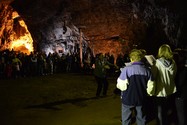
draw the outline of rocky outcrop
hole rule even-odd
[[[117,54],[124,53],[130,49],[130,48],[137,47],[145,49],[149,52],[153,52],[157,50],[158,46],[163,43],[168,43],[175,47],[182,47],[186,46],[186,38],[185,34],[187,29],[185,23],[186,17],[184,1],[170,0],[97,0],[57,0],[53,1],[49,0],[39,0],[35,1],[31,0],[15,0],[11,1],[9,5],[20,14],[20,16],[25,21],[32,36],[36,50],[40,50],[49,46],[53,49],[59,43],[62,48],[69,49],[66,45],[70,43],[73,47],[78,46],[80,37],[80,27],[83,35],[84,46],[92,48],[96,53],[101,52],[109,52]]]

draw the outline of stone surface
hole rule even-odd
[[[101,50],[105,52],[111,51],[117,54],[122,52],[124,53],[130,48],[137,46],[140,48],[143,48],[151,52],[157,50],[159,45],[163,43],[168,43],[175,47],[182,47],[186,46],[186,38],[185,34],[187,29],[185,24],[186,18],[186,9],[184,0],[179,1],[175,0],[158,0],[160,1],[152,0],[75,0],[71,1],[67,0],[57,0],[53,1],[49,0],[36,0],[38,1],[28,0],[23,1],[21,0],[14,0],[13,2],[10,0],[9,2],[11,7],[17,11],[26,23],[31,34],[34,40],[35,49],[39,50],[45,45],[51,44],[62,39],[63,34],[59,37],[57,37],[55,32],[57,28],[63,28],[63,26],[70,28],[71,35],[70,36],[75,38],[73,40],[78,42],[80,35],[78,29],[83,26],[82,33],[83,31],[85,42],[89,44],[89,46],[97,52]],[[116,52],[116,50],[111,48],[106,48],[106,42],[108,47],[112,42],[116,43],[117,40],[119,46],[128,46],[125,48],[119,48],[120,52]],[[64,41],[68,41],[67,37]],[[5,3],[5,0],[1,1]],[[100,44],[94,44],[98,42]]]

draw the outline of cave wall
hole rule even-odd
[[[88,42],[90,47],[94,47],[95,52],[100,52],[106,48],[106,43],[108,43],[111,50],[109,51],[117,53],[124,52],[131,48],[136,47],[145,49],[149,52],[155,52],[161,44],[166,43],[170,44],[174,47],[186,47],[186,13],[186,8],[183,0],[179,1],[175,0],[70,0],[53,0],[55,1],[47,0],[39,0],[35,1],[29,0],[15,0],[10,2],[10,5],[17,11],[25,21],[28,26],[28,28],[31,33],[35,43],[35,47],[52,42],[59,39],[55,37],[53,30],[56,28],[63,27],[65,22],[66,26],[71,29],[74,35],[77,34],[79,36],[77,29],[83,26],[84,28],[82,29],[84,36],[84,40]],[[112,41],[115,44],[112,48]]]

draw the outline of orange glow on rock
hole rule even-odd
[[[22,36],[18,39],[12,41],[9,46],[9,49],[12,49],[16,51],[20,51],[25,53],[30,54],[31,51],[32,53],[33,49],[33,43],[32,45],[33,41],[30,35],[28,34],[24,36]]]
[[[30,32],[29,32],[27,27],[24,21],[23,20],[19,20],[19,25],[25,29],[26,31],[22,37],[21,35],[18,39],[14,39],[10,44],[9,49],[12,49],[16,51],[20,51],[28,54],[33,51],[33,42]],[[14,11],[12,14],[13,19],[14,18],[19,17],[19,14],[18,13]]]
[[[27,26],[24,21],[16,11],[12,11],[11,16],[13,18],[8,20],[6,17],[5,20],[4,27],[5,27],[3,32],[5,32],[9,31],[4,43],[4,44],[1,45],[1,50],[3,50],[7,49],[16,51],[21,52],[28,54],[29,54],[34,51],[33,44],[33,40],[29,31],[28,30]],[[9,25],[6,25],[6,22],[9,22]]]

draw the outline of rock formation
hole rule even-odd
[[[68,51],[78,52],[79,50],[80,35],[83,43],[83,51],[86,51],[86,47],[90,47],[94,53],[107,52],[115,54],[115,56],[120,53],[125,53],[130,49],[136,47],[145,49],[149,52],[154,53],[162,43],[167,43],[175,47],[182,47],[186,48],[186,23],[185,25],[186,17],[186,8],[183,0],[180,1],[176,0],[70,0],[35,0],[37,1],[29,0],[2,0],[0,3],[0,23],[1,27],[0,32],[0,42],[1,48],[5,43],[5,41],[10,42],[10,36],[12,31],[18,35],[21,31],[16,31],[10,28],[9,30],[5,30],[5,24],[10,23],[10,25],[15,25],[15,19],[10,18],[11,12],[16,11],[20,16],[18,18],[24,20],[33,39],[34,50],[41,51],[56,51],[63,50],[63,52],[70,52]],[[81,30],[82,36],[80,33]]]

